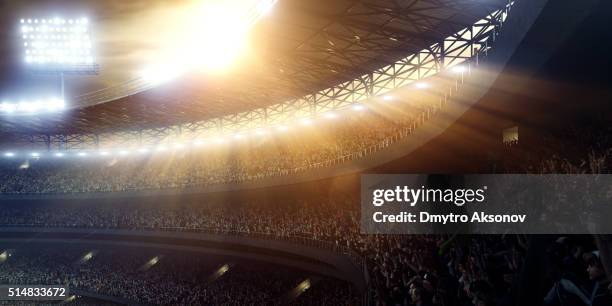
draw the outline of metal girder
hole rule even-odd
[[[280,125],[284,123],[310,117],[315,117],[325,112],[342,109],[363,101],[373,96],[378,96],[428,77],[487,51],[489,41],[493,40],[512,7],[511,0],[506,6],[493,12],[475,23],[419,51],[396,60],[387,65],[363,74],[351,80],[284,102],[210,119],[154,128],[97,134],[55,135],[23,137],[19,140],[41,148],[54,149],[82,149],[104,147],[127,147],[139,145],[154,145],[162,143],[177,142],[187,139],[191,140],[204,137],[211,137],[222,134],[233,134],[256,129]],[[311,77],[304,75],[310,73],[314,75],[322,66],[318,66],[299,75],[298,79]],[[105,97],[108,93],[100,92],[98,97]],[[129,86],[138,86],[136,82]],[[322,67],[332,64],[327,62]]]

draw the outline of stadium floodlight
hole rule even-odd
[[[303,125],[306,126],[312,125],[311,124],[314,122],[310,119],[306,118],[307,119],[303,119],[299,122]]]
[[[36,71],[71,73],[69,72],[88,73],[97,73],[97,68],[93,53],[93,48],[89,23],[86,18],[74,19],[51,18],[49,19],[21,19],[21,33],[24,49],[24,61],[27,67]]]
[[[466,70],[466,68],[465,67],[461,65],[458,65],[451,68],[452,72],[460,74],[465,72]]]
[[[427,83],[423,82],[419,82],[415,84],[415,87],[418,89],[426,89],[430,87],[431,86]]]
[[[356,111],[361,111],[365,110],[365,106],[361,104],[356,104],[352,106],[352,109]]]
[[[214,142],[218,144],[221,144],[226,142],[226,140],[225,139],[221,137],[216,137],[218,138],[215,138]]]
[[[148,261],[148,264],[152,266],[158,263],[159,261],[159,257],[157,256]]]
[[[80,157],[86,157],[88,154],[84,152],[79,152],[77,155]]]
[[[109,154],[109,152],[105,151],[101,151],[100,150],[99,155],[104,156],[108,156]]]
[[[263,129],[259,129],[255,130],[254,134],[260,136],[266,135],[267,133],[267,131]]]
[[[127,150],[121,150],[120,152],[119,150],[119,155],[125,156],[129,154],[129,151]]]
[[[138,152],[142,154],[148,153],[149,151],[149,149],[147,148],[142,148],[138,149]]]
[[[40,157],[40,153],[36,152],[33,152],[29,155],[32,157],[36,157],[34,158],[39,157]]]
[[[324,117],[327,119],[334,119],[338,117],[338,115],[336,113],[332,112],[328,112],[324,114]]]
[[[11,152],[8,152],[4,153],[5,158],[6,157],[10,157],[8,158],[13,157],[15,156],[15,153]]]
[[[298,285],[295,289],[295,291],[299,294],[303,293],[311,287],[311,283],[309,279],[307,279],[305,280],[299,284]]]
[[[23,101],[18,103],[4,102],[0,103],[0,113],[6,114],[33,115],[43,113],[50,113],[60,111],[65,109],[65,103],[63,99],[50,98],[52,99],[33,101]]]
[[[213,275],[214,280],[215,279],[220,277],[229,271],[230,267],[228,264],[224,264],[218,269],[217,269]]]
[[[63,157],[64,155],[64,153],[59,152],[54,154],[56,157]]]
[[[86,262],[90,260],[94,257],[94,253],[95,252],[91,251],[87,253],[82,257],[81,262]]]

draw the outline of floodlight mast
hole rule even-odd
[[[20,20],[20,27],[25,49],[25,58],[26,68],[29,72],[37,74],[57,74],[59,78],[62,101],[65,101],[65,75],[99,75],[99,65],[95,63],[92,55],[89,22],[88,18],[72,19],[53,18],[43,19],[28,18]]]
[[[62,72],[60,72],[61,91],[61,97],[62,101],[65,101],[65,86],[64,73]]]

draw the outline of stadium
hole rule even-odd
[[[135,1],[0,0],[0,305],[402,305],[407,306],[612,305],[611,166],[612,151],[611,4],[604,0],[245,0]]]

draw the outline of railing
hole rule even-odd
[[[102,228],[86,226],[62,226],[31,224],[0,224],[0,227],[31,228],[53,228],[76,229],[98,229],[121,230],[136,230],[154,232],[172,232],[193,233],[228,236],[235,237],[243,237],[253,239],[276,241],[280,241],[294,243],[309,247],[331,251],[339,255],[347,256],[355,266],[361,269],[364,267],[365,261],[362,256],[348,247],[326,240],[314,239],[308,236],[309,233],[303,233],[305,236],[297,235],[281,235],[273,233],[252,231],[237,230],[208,227],[193,228],[189,227],[159,227],[135,226],[123,226]]]

